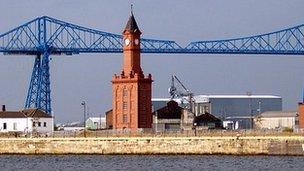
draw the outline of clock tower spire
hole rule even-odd
[[[129,74],[139,74],[140,76],[144,75],[140,65],[140,38],[141,32],[139,29],[133,14],[132,7],[131,5],[131,14],[128,21],[126,26],[123,32],[123,39],[124,43],[123,48],[124,57],[123,66],[123,72],[128,75]]]

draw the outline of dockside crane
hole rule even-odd
[[[187,109],[193,113],[194,113],[194,108],[195,102],[194,95],[180,80],[176,75],[172,75],[171,78],[171,85],[168,90],[170,95],[170,100],[176,99],[180,99],[183,106]],[[176,84],[175,86],[175,81],[183,88],[184,92],[177,89]]]

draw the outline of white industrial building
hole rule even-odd
[[[29,133],[33,132],[42,133],[50,133],[54,131],[54,118],[50,115],[39,109],[27,109],[20,111],[6,111],[4,106],[2,111],[0,113],[0,132],[16,132]]]
[[[106,128],[106,118],[104,117],[89,117],[86,121],[86,128],[91,130],[104,129]]]
[[[267,111],[269,112],[264,112],[255,116],[254,121],[254,125],[256,129],[282,129],[287,128],[294,129],[297,124],[298,120],[297,115],[298,117],[298,113],[295,111]]]

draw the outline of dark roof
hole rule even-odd
[[[48,118],[52,118],[52,116],[43,111],[39,109],[25,109],[21,111],[10,111],[0,112],[0,118],[22,118],[31,117]]]
[[[178,107],[178,103],[174,101],[169,101],[166,106],[162,108],[157,110],[158,111],[153,112],[153,115],[156,115],[157,113],[157,118],[160,119],[181,119],[181,116],[183,108],[179,106]]]
[[[113,109],[111,109],[105,112],[106,115],[111,114],[113,113]]]
[[[132,32],[136,33],[134,32],[139,32],[140,34],[140,31],[138,27],[137,23],[134,17],[132,11],[128,21],[124,31],[128,31]]]
[[[202,114],[200,115],[195,117],[195,121],[196,123],[207,122],[221,122],[221,120],[214,116],[208,113],[204,113],[206,114]]]
[[[45,118],[49,118],[53,117],[40,109],[25,109],[21,111],[23,113],[29,117],[34,117]]]
[[[23,113],[19,111],[3,111],[5,112],[0,112],[0,118],[26,118],[26,115]]]

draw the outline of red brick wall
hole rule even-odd
[[[129,32],[124,32],[124,40],[128,39],[130,41],[129,45],[124,44],[123,51],[124,56],[123,63],[123,70],[127,76],[128,75],[129,75],[132,70],[133,73],[137,73],[141,75],[143,74],[140,64],[141,64],[140,55],[140,44],[135,44],[135,39],[140,40],[140,34],[136,33],[133,34]]]
[[[134,79],[131,83],[131,79],[125,78],[117,78],[112,80],[113,86],[113,103],[113,128],[116,129],[122,129],[126,128],[130,129],[134,129],[138,127],[137,122],[137,107],[138,99],[136,91],[137,93],[137,83]],[[124,108],[124,104],[122,103],[126,103],[126,108]],[[126,115],[125,120],[124,119],[124,115]],[[124,91],[126,91],[125,95],[124,96]]]
[[[147,78],[139,84],[139,103],[140,101],[138,108],[139,106],[139,111],[138,115],[139,121],[139,128],[152,128],[152,112],[151,91],[151,85],[152,81],[150,77]]]
[[[302,128],[303,130],[304,126],[304,103],[299,103],[298,106],[299,121],[299,128]]]
[[[139,78],[137,77],[133,78],[127,77],[123,77],[119,76],[112,79],[112,88],[113,98],[112,102],[113,110],[113,129],[123,129],[125,128],[134,130],[140,128],[152,128],[152,107],[151,96],[152,92],[151,87],[152,81],[151,76],[144,78]],[[126,116],[124,119],[124,114]]]

